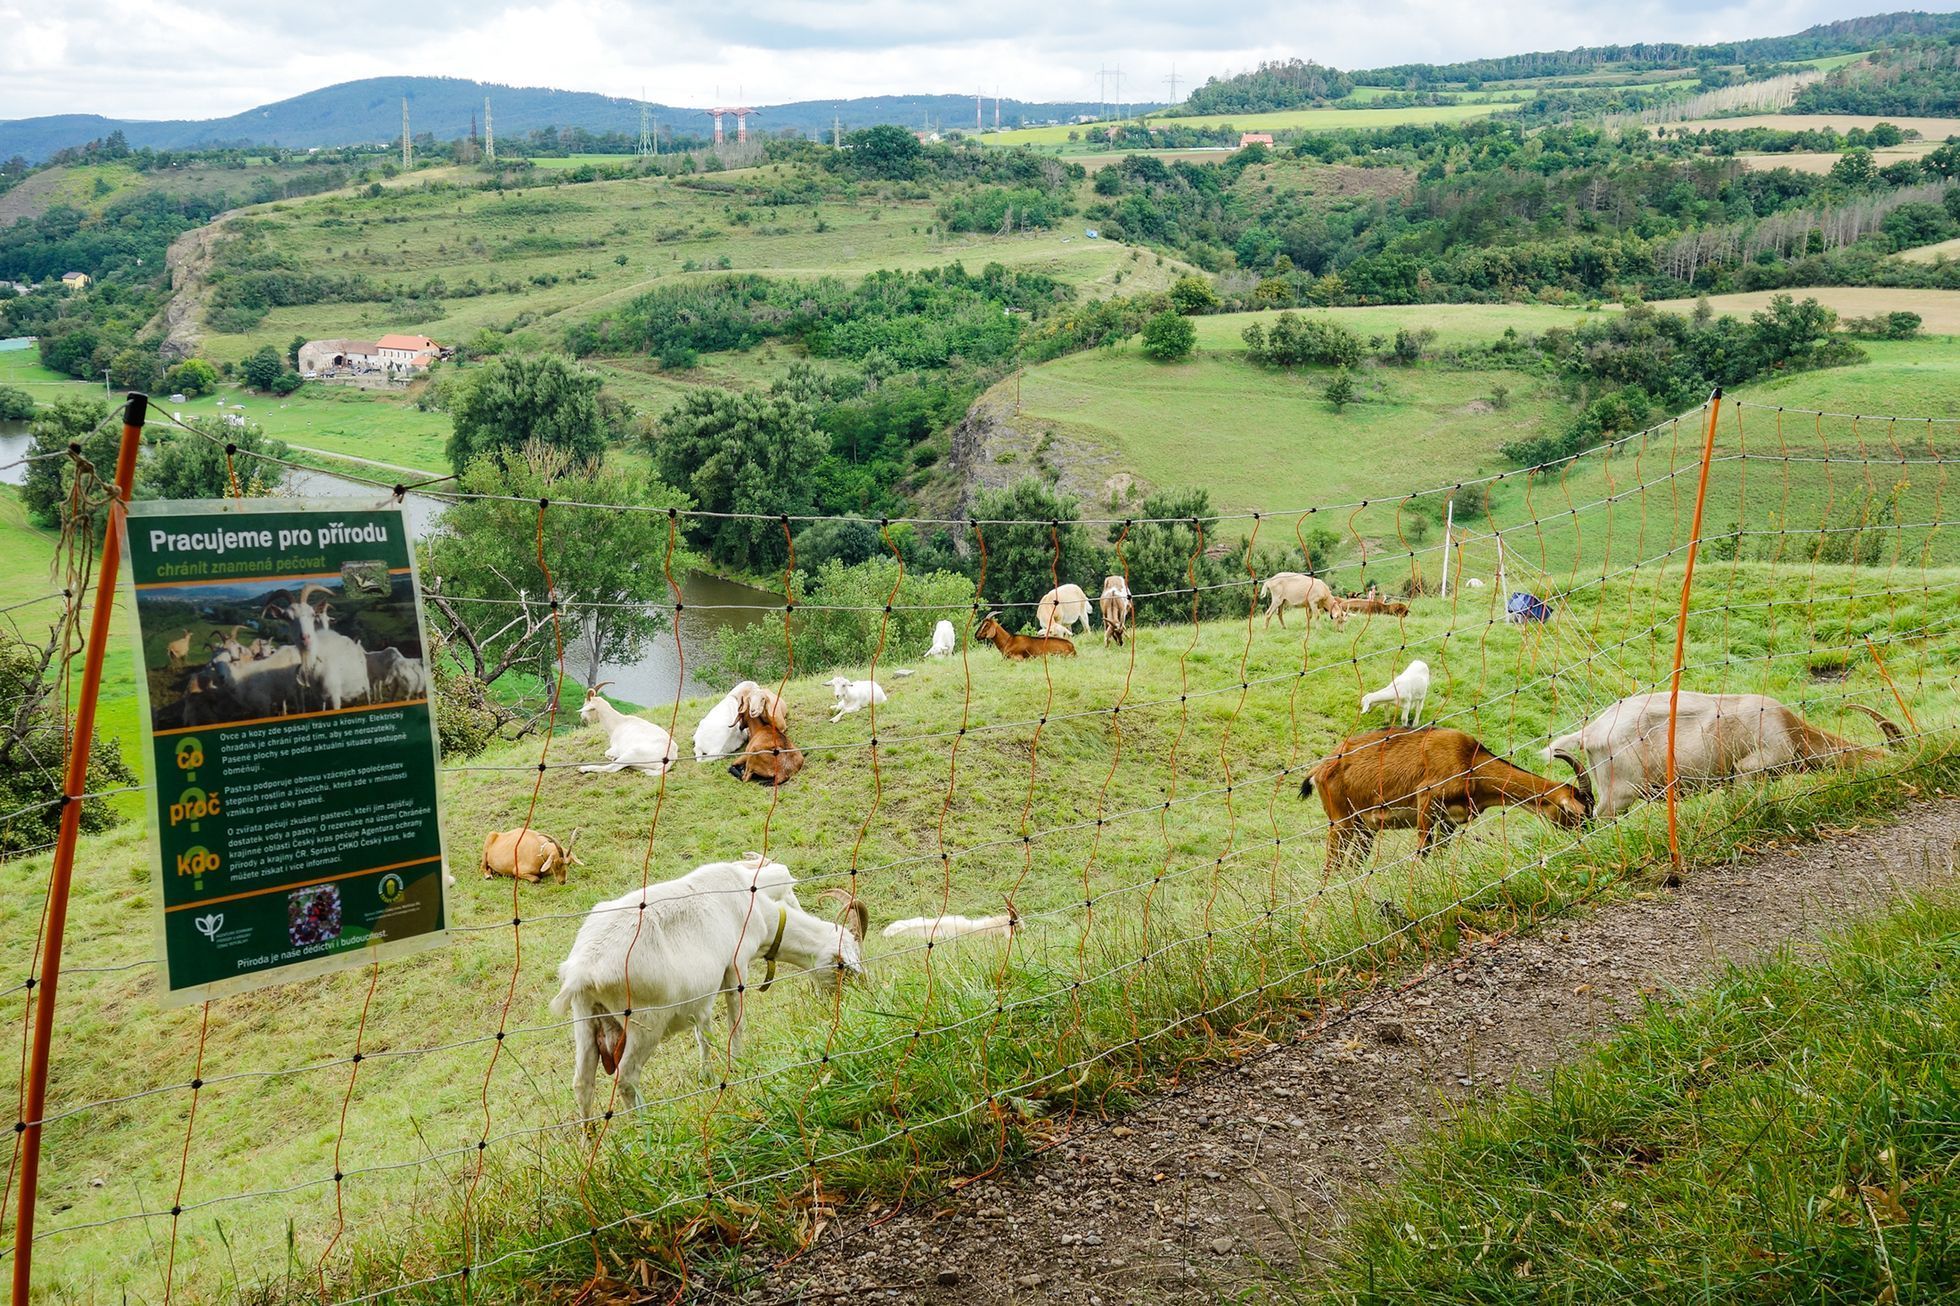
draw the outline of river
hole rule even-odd
[[[761,616],[761,609],[781,608],[781,596],[721,578],[698,573],[687,576],[682,583],[681,655],[677,657],[672,630],[662,632],[649,641],[638,661],[625,665],[603,664],[602,679],[612,680],[611,694],[646,707],[673,702],[677,686],[684,697],[721,694],[728,686],[703,677],[708,656],[717,646],[717,630],[745,625]],[[310,470],[288,472],[285,488],[295,495],[354,498],[373,503],[385,496],[374,488],[327,472]],[[409,493],[404,506],[413,537],[420,539],[439,528],[444,503],[429,496]],[[576,670],[576,664],[568,631],[567,668]]]
[[[0,420],[0,484],[11,485],[25,484],[27,469],[26,465],[7,466],[24,455],[28,450],[30,439],[26,422]]]

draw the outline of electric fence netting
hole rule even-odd
[[[753,604],[747,745],[698,761],[689,740],[739,674],[690,654],[681,562],[715,516],[671,508],[466,495],[439,481],[415,488],[445,509],[497,502],[525,564],[504,593],[439,595],[519,623],[545,670],[523,734],[443,765],[452,935],[443,949],[180,1009],[162,1009],[148,936],[150,854],[137,821],[86,836],[67,886],[41,847],[9,845],[0,895],[0,993],[20,1089],[1,1217],[11,1239],[26,1208],[34,1291],[147,1300],[510,1300],[612,1285],[654,1295],[713,1290],[738,1244],[751,1274],[1062,1142],[1214,1059],[1318,1032],[1377,988],[1592,899],[1881,807],[1948,776],[1960,650],[1960,536],[1943,521],[1960,420],[1797,412],[1716,398],[1701,410],[1558,463],[1358,502],[1156,520],[1092,508],[1079,520],[878,522],[880,594],[863,603],[809,596],[795,557],[802,519],[747,518],[782,541],[779,595]],[[651,520],[664,598],[605,600],[651,613],[680,670],[665,701],[621,705],[673,737],[673,765],[605,772],[604,699],[566,678],[588,615],[553,576],[625,513]],[[43,675],[74,724],[92,549],[75,538],[47,595],[0,616],[55,625],[60,653]],[[478,854],[489,831],[536,830],[573,847],[568,884],[482,877]],[[1039,596],[1072,583],[1089,599],[1069,650],[1021,661],[1002,655],[1050,615]],[[943,532],[965,563],[965,589],[917,589],[902,547],[906,531]],[[588,1001],[553,1008],[580,927],[610,938]],[[1128,638],[1106,638],[1098,607],[1105,588],[1132,596]],[[851,713],[824,680],[835,672],[888,691]],[[1107,575],[1070,574],[1070,540],[1087,535],[1110,561]],[[55,912],[66,916],[56,1007],[43,1002]],[[1420,660],[1424,694],[1359,706]],[[97,538],[111,498],[99,477],[76,480]],[[733,863],[737,879],[659,887],[706,863]],[[426,540],[425,585],[453,546],[439,519]],[[926,656],[939,621],[956,627],[949,655]],[[45,1105],[30,1111],[36,1056],[46,1061]],[[727,953],[687,975],[704,938]],[[1456,730],[1489,754],[1449,753]]]

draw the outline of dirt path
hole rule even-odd
[[[1066,1302],[1087,1304],[1212,1302],[1241,1293],[1257,1301],[1262,1265],[1298,1265],[1299,1250],[1337,1227],[1339,1196],[1384,1174],[1386,1152],[1459,1103],[1541,1072],[1639,1012],[1642,994],[1693,991],[1720,971],[1878,906],[1904,889],[1949,881],[1960,840],[1960,801],[1915,802],[1896,823],[1864,827],[1822,843],[1780,847],[1692,875],[1684,888],[1647,895],[1464,954],[1426,982],[1380,999],[1329,1029],[1230,1068],[1206,1073],[1127,1118],[1094,1127],[1026,1168],[901,1212],[870,1231],[857,1219],[761,1285],[751,1301],[856,1297],[931,1303]]]

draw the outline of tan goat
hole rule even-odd
[[[496,876],[510,877],[528,883],[538,883],[548,876],[562,886],[566,881],[569,864],[579,864],[571,852],[579,831],[574,829],[571,839],[562,845],[550,836],[535,829],[520,829],[500,832],[494,831],[486,836],[481,863],[484,879]]]

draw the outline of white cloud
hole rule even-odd
[[[1587,44],[1652,40],[1698,41],[1781,34],[1846,15],[1815,0],[1733,0],[1708,6],[1672,0],[1459,3],[1454,0],[1381,0],[1315,5],[1259,0],[1223,7],[1153,0],[1057,4],[1050,0],[998,0],[983,7],[886,0],[738,0],[710,7],[653,0],[493,0],[479,6],[441,0],[413,5],[366,0],[304,6],[248,0],[66,0],[60,5],[0,0],[6,71],[0,75],[0,118],[83,112],[130,118],[215,118],[343,80],[390,74],[446,75],[628,95],[693,106],[740,97],[753,104],[891,93],[994,91],[1016,99],[1095,99],[1098,67],[1122,68],[1124,100],[1162,99],[1173,63],[1184,86],[1270,58],[1296,55],[1343,67],[1460,59]]]

